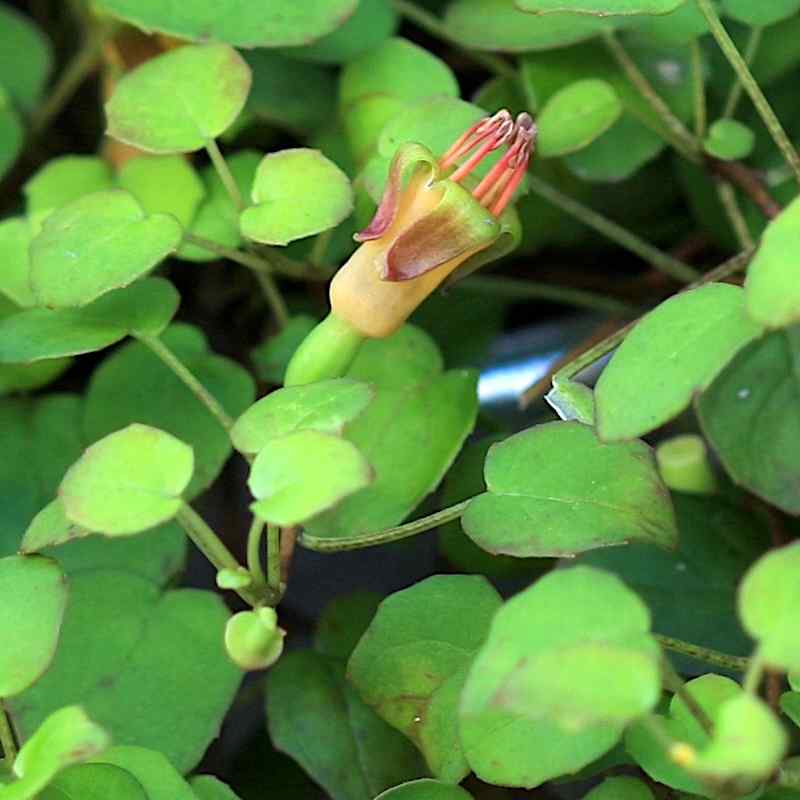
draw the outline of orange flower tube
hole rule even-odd
[[[285,385],[295,385],[340,376],[345,372],[365,338],[383,338],[397,331],[426,297],[455,273],[468,272],[510,250],[515,243],[515,214],[508,208],[525,173],[536,136],[536,127],[528,114],[520,114],[515,121],[505,109],[476,123],[437,161],[428,149],[412,142],[401,146],[393,160],[382,200],[371,224],[354,238],[362,244],[333,278],[330,288],[331,313],[304,341],[288,366]],[[469,191],[463,181],[488,154],[505,145],[507,151],[482,180]],[[469,156],[460,166],[454,166],[465,156]]]

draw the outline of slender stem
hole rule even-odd
[[[529,172],[528,179],[533,192],[626,249],[636,254],[659,270],[682,282],[688,283],[698,278],[698,274],[693,268],[665,253],[601,214],[566,195],[545,181]]]
[[[164,343],[158,337],[141,335],[136,337],[151,350],[186,386],[218,421],[227,432],[233,425],[233,420],[225,411],[221,405],[208,391],[205,387]]]
[[[586,291],[543,283],[491,275],[474,275],[454,284],[453,288],[462,291],[483,293],[512,298],[529,299],[540,299],[571,306],[586,308],[624,317],[633,315],[635,309],[623,301]]]
[[[667,658],[663,656],[662,661],[664,683],[666,688],[671,691],[681,699],[689,711],[704,731],[710,736],[713,734],[713,722],[691,693],[687,690],[684,682]]]
[[[467,49],[452,38],[439,18],[435,15],[407,0],[393,0],[393,6],[398,13],[430,34],[456,47],[467,55],[474,61],[497,75],[516,81],[518,77],[514,68],[505,60],[490,53],[478,52]]]
[[[268,258],[263,257],[256,253],[227,247],[216,242],[184,231],[184,241],[244,266],[254,271],[277,272],[288,277],[299,279],[315,281],[325,281],[331,276],[325,272],[315,269],[310,264],[290,259],[276,252],[267,250]]]
[[[745,46],[744,57],[745,63],[749,66],[753,63],[762,39],[763,28],[759,27],[751,28],[749,37]],[[738,75],[737,75],[731,88],[724,107],[723,116],[727,118],[733,117],[740,99],[743,87]]]
[[[183,237],[185,242],[196,246],[218,255],[223,258],[233,261],[249,268],[254,271],[270,271],[272,267],[270,263],[256,255],[236,249],[227,247],[208,239],[186,232]]]
[[[690,49],[694,107],[694,115],[695,135],[699,141],[706,136],[707,120],[707,106],[704,75],[703,74],[702,52],[699,39],[695,38],[690,44]]]
[[[382,530],[378,532],[333,539],[311,537],[303,533],[300,541],[306,548],[322,552],[331,552],[356,549],[386,544],[404,539],[429,530],[460,517],[468,506],[471,498],[447,508],[406,524]]]
[[[738,202],[734,188],[728,182],[717,182],[717,192],[724,209],[740,246],[745,249],[749,249],[754,246],[754,242]]]
[[[176,520],[181,526],[192,541],[218,571],[223,569],[238,570],[243,569],[236,559],[217,535],[203,519],[190,505],[184,504],[176,516]],[[256,606],[264,604],[265,598],[262,591],[252,584],[235,590],[240,597],[251,606]]]
[[[714,666],[739,672],[744,672],[748,667],[749,659],[732,655],[663,635],[655,634],[654,636],[665,649],[684,655]]]
[[[699,142],[672,111],[650,82],[613,32],[608,30],[603,36],[605,44],[629,80],[660,119],[674,138],[677,149],[684,155],[692,160],[698,160]]]
[[[759,172],[738,161],[726,161],[706,156],[705,161],[707,167],[714,173],[739,189],[756,205],[761,213],[769,220],[781,214],[782,208],[765,187],[764,182]]]
[[[2,748],[4,759],[8,767],[12,767],[17,755],[17,748],[13,731],[8,713],[1,697],[0,700],[0,748]]]
[[[319,268],[324,264],[325,256],[329,246],[334,228],[330,228],[316,236],[314,240],[312,248],[309,255],[309,262],[315,267]]]
[[[757,650],[750,660],[743,681],[743,689],[747,692],[754,694],[758,692],[764,673],[764,662]]]
[[[793,146],[784,129],[742,56],[724,26],[711,0],[697,0],[697,4],[707,21],[708,25],[720,48],[738,76],[743,87],[750,97],[768,130],[787,163],[793,171],[797,180],[800,181],[800,156]]]
[[[263,271],[256,271],[255,275],[270,308],[280,329],[285,327],[290,318],[290,312],[273,276],[267,272]]]
[[[215,139],[212,138],[207,141],[205,146],[214,167],[227,192],[237,209],[241,211],[245,208],[245,204],[235,180],[219,148]]]
[[[59,78],[46,99],[32,115],[30,127],[32,136],[39,135],[58,114],[83,82],[99,64],[105,43],[120,29],[118,23],[108,23],[96,26],[87,36],[80,48],[61,72]]]
[[[255,585],[259,587],[266,585],[266,578],[262,567],[261,556],[261,543],[265,525],[264,521],[254,515],[247,537],[247,549],[246,553],[248,569],[253,579]]]
[[[283,589],[282,584],[281,534],[279,526],[269,524],[267,531],[267,584],[274,596],[280,597]]]

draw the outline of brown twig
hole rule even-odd
[[[781,212],[782,208],[769,193],[765,186],[761,177],[757,171],[738,161],[728,161],[707,157],[706,163],[710,171],[714,174],[739,188],[759,209],[766,218],[770,220],[778,216]]]

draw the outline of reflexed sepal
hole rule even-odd
[[[434,189],[442,187],[441,199],[433,210],[419,219],[400,234],[386,253],[382,279],[390,281],[404,281],[416,278],[458,257],[473,253],[477,255],[493,245],[501,234],[501,224],[490,212],[478,203],[462,185],[443,180]]]
[[[382,198],[374,217],[368,227],[354,236],[355,240],[361,242],[377,239],[390,227],[397,213],[402,193],[412,178],[421,170],[428,169],[430,183],[438,178],[439,168],[436,159],[429,149],[420,144],[409,142],[400,146],[392,161]]]
[[[515,250],[520,244],[522,233],[521,223],[515,207],[509,206],[503,212],[498,221],[499,227],[499,234],[493,243],[469,257],[449,276],[442,287],[446,288],[471,274],[486,264],[496,261]]]

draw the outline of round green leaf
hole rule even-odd
[[[528,429],[491,448],[486,460],[485,475],[488,491],[471,501],[462,518],[463,530],[480,546],[490,552],[521,556],[564,556],[595,548],[637,540],[669,547],[675,544],[677,536],[674,517],[668,494],[659,477],[650,448],[642,442],[636,441],[609,445],[601,443],[592,428],[576,422],[553,422]]]
[[[800,197],[791,202],[778,217],[769,223],[762,237],[760,245],[749,266],[745,286],[747,314],[759,324],[772,328],[782,328],[800,321],[800,283],[797,279],[795,264],[800,254]]]
[[[39,796],[39,800],[150,800],[141,783],[128,771],[110,764],[89,763],[72,766],[60,773]]]
[[[375,800],[471,800],[472,796],[464,789],[458,786],[430,779],[424,778],[394,787],[380,794]]]
[[[110,749],[94,762],[95,766],[106,765],[115,766],[133,776],[145,790],[148,800],[197,800],[186,781],[162,753],[142,747],[127,745],[118,746]]]
[[[258,166],[252,191],[252,200],[256,205],[245,209],[240,218],[241,232],[248,238],[262,243],[284,245],[291,241],[316,234],[335,226],[351,213],[353,206],[353,196],[349,180],[343,171],[318,151],[304,148],[294,148],[267,155]]]
[[[117,178],[119,187],[130,192],[140,204],[146,214],[168,214],[174,217],[184,228],[188,228],[206,192],[203,182],[186,158],[177,155],[165,156],[141,156],[128,160],[119,171]]]
[[[558,12],[592,15],[603,17],[618,15],[622,16],[633,15],[661,15],[670,13],[683,4],[686,0],[515,0],[515,6],[521,10],[535,14],[544,14]]]
[[[642,17],[637,20],[636,29],[638,33],[655,43],[661,45],[680,47],[688,45],[695,39],[708,32],[707,22],[696,2],[685,2],[674,11],[668,14],[656,16]]]
[[[49,670],[35,685],[9,703],[16,730],[26,739],[52,710],[69,703],[78,703],[111,734],[117,744],[154,748],[164,764],[171,762],[172,775],[192,770],[217,734],[241,679],[241,672],[228,660],[223,647],[223,632],[229,613],[217,594],[186,588],[162,593],[160,585],[129,570],[86,566],[70,574],[70,598],[64,621],[59,649]],[[165,781],[148,782],[134,759],[107,758],[102,759],[128,770],[147,788],[149,800],[158,797],[173,800],[180,795]],[[154,795],[160,782],[164,793]],[[116,546],[113,542],[104,541],[103,546]],[[65,547],[80,547],[79,542]]]
[[[654,796],[647,784],[636,778],[624,776],[607,778],[601,783],[584,796],[583,800],[654,800]]]
[[[769,502],[795,515],[800,513],[800,498],[797,487],[800,476],[800,420],[797,414],[786,412],[800,405],[800,377],[795,367],[800,347],[800,327],[796,326],[769,334],[751,343],[738,354],[699,398],[697,404],[698,415],[705,435],[732,479]]]
[[[15,787],[19,793],[13,796],[22,800],[36,796],[59,771],[70,765],[85,761],[106,749],[110,742],[108,734],[88,717],[83,708],[74,705],[62,708],[49,715],[21,748],[13,765],[14,773],[20,778]]]
[[[50,213],[86,195],[94,192],[112,189],[114,185],[111,169],[107,161],[95,156],[85,156],[69,155],[50,160],[33,175],[22,188],[26,199],[26,210],[28,217],[35,222],[35,232],[39,231],[42,222]]]
[[[412,744],[401,734],[391,728],[366,705],[345,677],[342,662],[309,650],[288,653],[268,673],[267,710],[270,737],[275,749],[292,756],[329,796],[345,800],[363,800],[374,797],[387,788],[426,774],[425,768]],[[298,718],[303,720],[302,727],[297,724]]]
[[[147,215],[132,195],[125,191],[114,190],[89,194],[50,215],[45,222],[43,229],[31,244],[31,286],[39,303],[54,308],[85,305],[111,290],[126,286],[146,273],[177,248],[182,236],[182,229],[174,218],[164,214]]]
[[[67,473],[58,491],[69,520],[94,531],[114,535],[125,535],[141,531],[171,519],[182,505],[181,495],[191,479],[194,459],[191,447],[165,432],[141,424],[133,424],[93,444]]]
[[[7,3],[0,5],[0,85],[6,89],[14,103],[24,111],[29,114],[39,101],[52,66],[52,56],[50,43],[29,17],[22,14]]]
[[[460,736],[469,765],[483,781],[510,786],[535,787],[548,779],[577,771],[608,751],[619,739],[626,722],[655,705],[660,696],[659,647],[649,634],[650,616],[644,604],[618,578],[591,568],[579,567],[551,572],[505,604],[494,617],[487,639],[471,666],[460,700]],[[573,669],[561,667],[563,657]]]
[[[10,697],[19,693],[35,682],[48,667],[55,653],[67,598],[67,588],[65,578],[56,562],[39,556],[11,556],[0,560],[0,584],[3,588],[3,611],[0,617],[0,639],[10,644],[0,650],[0,697]]]
[[[189,783],[198,800],[239,800],[239,797],[225,784],[214,776],[208,775],[198,775],[190,778]]]
[[[189,5],[165,3],[161,0],[101,0],[100,5],[109,12],[146,30],[156,30],[184,38],[203,41],[210,39],[222,41],[241,47],[273,47],[302,45],[315,40],[339,27],[355,10],[358,0],[307,0],[299,7],[294,0],[271,0],[268,9],[249,0],[196,0]]]
[[[707,135],[703,143],[704,150],[711,156],[725,160],[737,160],[747,158],[751,153],[755,143],[755,134],[751,129],[742,123],[732,119],[720,119],[711,124]]]
[[[675,494],[673,498],[678,525],[678,549],[669,551],[645,544],[634,543],[625,547],[605,548],[581,555],[581,562],[616,574],[645,601],[653,616],[653,628],[657,632],[724,652],[746,657],[752,651],[752,642],[738,623],[736,612],[736,591],[742,575],[769,545],[770,537],[763,523],[745,510],[717,496],[710,497]],[[701,667],[700,662],[670,654],[670,658],[676,667],[690,674]],[[673,602],[674,596],[682,597],[681,605]]]
[[[720,708],[710,744],[691,766],[692,772],[713,785],[724,786],[736,786],[737,794],[754,790],[775,771],[786,752],[789,738],[773,712],[759,697],[743,693],[728,700]]]
[[[604,31],[613,29],[614,22],[594,16],[558,13],[536,16],[524,13],[514,6],[514,0],[454,0],[447,7],[444,19],[444,26],[449,38],[468,48],[517,52],[548,50],[579,42],[598,35]]]
[[[707,797],[714,797],[716,793],[703,786],[700,780],[672,760],[662,740],[654,735],[651,728],[643,723],[634,723],[626,733],[625,744],[627,750],[643,770],[654,780],[677,790]],[[741,695],[742,688],[729,678],[713,674],[706,674],[686,683],[685,690],[714,724],[716,722],[725,703]],[[654,715],[653,723],[661,725],[665,734],[701,752],[709,744],[709,737],[685,703],[678,695],[672,695],[667,716]]]
[[[797,13],[800,8],[800,0],[772,0],[768,3],[754,2],[750,0],[722,0],[722,10],[729,16],[746,25],[753,27],[764,27],[772,25]]]
[[[583,180],[617,183],[631,177],[645,165],[661,153],[665,147],[665,143],[661,136],[646,126],[631,114],[624,114],[605,132],[583,149],[567,155],[564,162],[570,171]]]
[[[105,107],[108,120],[108,133],[116,139],[153,153],[178,153],[198,150],[225,131],[236,119],[244,106],[250,88],[251,76],[247,64],[233,48],[220,44],[182,46],[148,61],[123,77]]]
[[[32,237],[30,225],[26,217],[13,217],[0,222],[0,262],[4,265],[0,273],[0,291],[15,304],[24,308],[36,305],[36,300],[29,284],[30,268],[29,248]]]
[[[415,742],[425,756],[432,773],[443,780],[456,783],[470,772],[459,741],[457,726],[458,701],[466,670],[487,635],[491,619],[501,606],[501,598],[483,576],[439,575],[427,579],[384,600],[350,658],[347,675],[360,695],[380,716]]]
[[[301,523],[334,505],[345,497],[367,486],[372,480],[372,469],[357,447],[347,440],[337,436],[312,430],[300,430],[277,439],[271,440],[255,459],[248,482],[251,491],[258,501],[251,506],[253,512],[270,523],[281,525],[293,525]]]
[[[622,105],[613,87],[605,81],[594,79],[584,79],[569,85],[557,92],[545,105],[537,117],[539,136],[536,149],[539,156],[547,158],[565,155],[581,149],[596,139],[616,121],[622,112]]]
[[[234,445],[241,453],[256,454],[269,444],[272,439],[300,430],[310,430],[334,434],[341,433],[345,425],[363,411],[374,395],[368,385],[348,378],[339,378],[306,385],[284,388],[269,394],[250,407],[236,422],[231,431],[231,437]]]
[[[365,632],[375,615],[382,598],[376,593],[365,591],[357,591],[344,595],[338,595],[324,608],[317,622],[314,634],[314,649],[324,655],[343,660],[347,660]]]
[[[158,335],[168,324],[178,307],[179,297],[172,284],[162,278],[146,278],[124,288],[111,291],[83,307],[53,309],[37,308],[27,309],[0,321],[0,363],[30,362],[96,351],[107,347],[128,335]]]
[[[377,49],[396,29],[398,21],[390,0],[360,0],[355,11],[344,24],[331,33],[317,40],[311,44],[285,51],[289,56],[307,61],[326,63],[342,63],[351,61],[364,53]]]
[[[191,446],[195,456],[194,476],[184,495],[188,500],[213,482],[232,450],[230,438],[219,422],[174,373],[158,359],[143,342],[129,342],[102,363],[92,376],[86,400],[84,425],[88,441],[94,441],[135,421],[164,430]],[[255,390],[252,378],[242,367],[230,360],[211,353],[201,330],[184,324],[176,324],[167,329],[159,338],[221,404],[230,417],[236,418],[253,402]]]
[[[603,371],[596,385],[595,394],[598,433],[605,441],[632,438],[648,433],[674,417],[688,406],[696,392],[705,388],[742,347],[759,335],[760,329],[744,312],[744,292],[738,287],[726,284],[709,284],[702,287],[673,296],[645,315],[623,342]]]
[[[407,102],[419,100],[436,95],[458,97],[460,92],[455,76],[447,64],[425,49],[405,39],[397,37],[388,40],[378,47],[346,65],[340,77],[339,90],[340,103],[344,108],[362,97],[378,94],[387,94]]]
[[[794,671],[800,670],[800,632],[797,625],[797,620],[800,613],[800,542],[766,553],[751,569],[741,584],[739,596],[739,612],[745,628],[759,643],[759,654],[767,663],[775,668]]]

